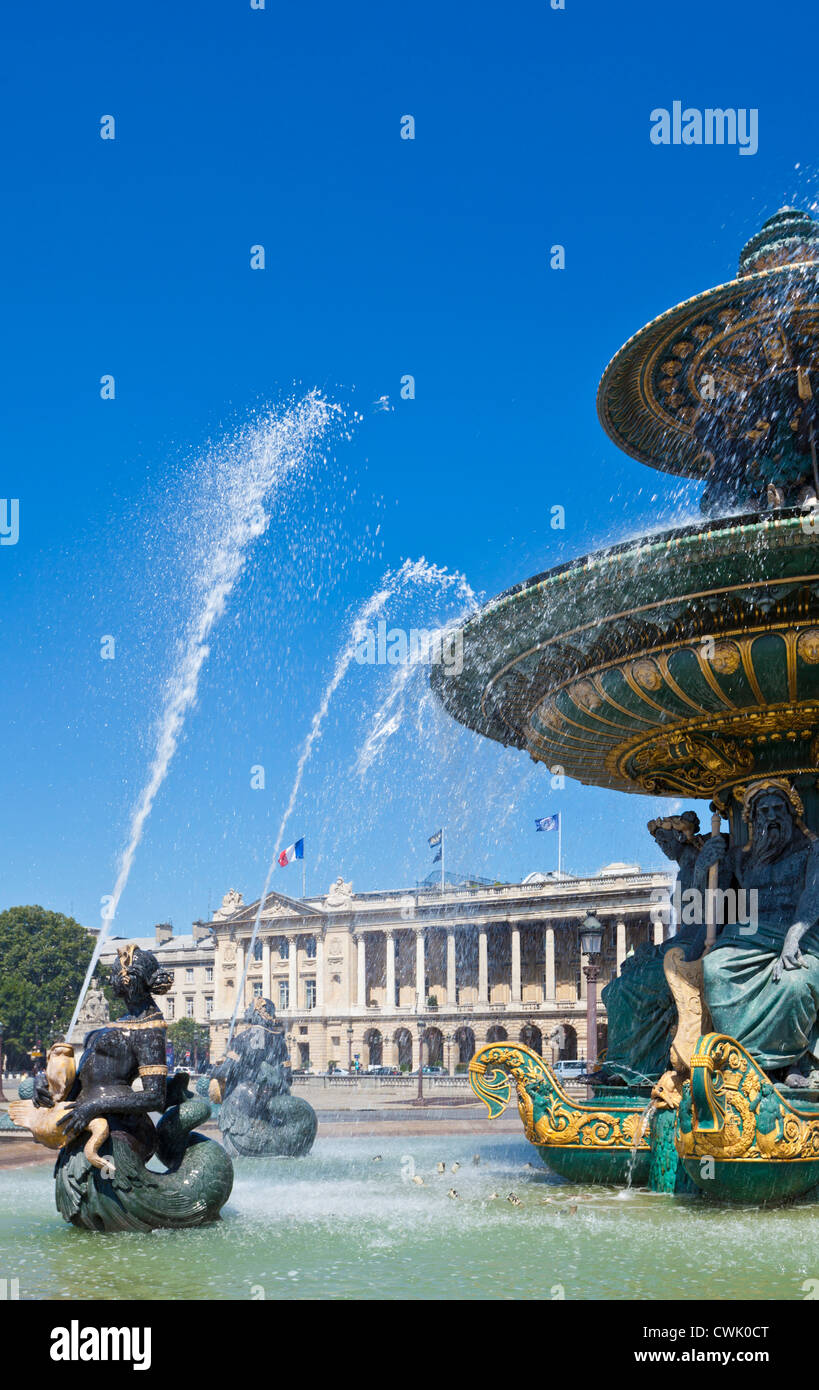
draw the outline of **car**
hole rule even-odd
[[[584,1061],[577,1059],[560,1059],[553,1064],[552,1069],[556,1077],[560,1080],[569,1080],[584,1077],[587,1073],[587,1067]]]

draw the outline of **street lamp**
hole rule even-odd
[[[423,1103],[423,1057],[425,1030],[425,1021],[422,1015],[418,1015],[419,1042],[418,1090],[417,1097],[418,1103]]]
[[[347,1027],[348,1053],[348,1072],[352,1074],[352,1047],[354,1031],[352,1023],[349,1023]]]
[[[582,968],[587,981],[587,1016],[586,1020],[587,1042],[587,1071],[591,1071],[597,1063],[597,983],[600,973],[600,958],[603,936],[603,926],[590,912],[581,924],[580,931],[581,951],[588,961]]]
[[[2,1082],[3,1064],[3,1039],[4,1023],[0,1020],[0,1101],[5,1101],[6,1099],[4,1094]]]

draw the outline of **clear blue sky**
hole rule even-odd
[[[140,933],[167,917],[181,930],[232,886],[257,896],[302,743],[352,610],[373,590],[383,569],[411,555],[462,571],[485,597],[551,564],[675,514],[674,484],[618,454],[599,429],[593,402],[601,370],[623,340],[666,306],[733,275],[741,243],[782,203],[816,198],[817,87],[810,74],[810,11],[792,4],[567,0],[564,13],[538,3],[276,4],[255,12],[246,0],[67,6],[46,1],[5,14],[0,102],[4,140],[1,496],[21,499],[20,543],[0,549],[1,905],[37,901],[96,925],[151,752],[151,729],[181,615],[192,514],[184,502],[187,458],[258,406],[316,385],[365,417],[323,474],[297,491],[253,556],[214,641],[197,706],[145,834],[116,928]],[[455,729],[400,730],[385,760],[363,784],[349,772],[384,676],[356,668],[334,703],[289,829],[308,841],[308,890],[324,889],[341,872],[360,889],[411,884],[429,870],[426,836],[445,823],[450,866],[509,878],[554,864],[555,836],[534,834],[533,816],[563,811],[565,865],[583,871],[615,858],[658,862],[643,826],[658,803],[570,786],[558,796],[528,760]],[[731,148],[658,148],[649,142],[649,112],[679,99],[686,105],[758,108],[759,152],[750,158]],[[421,599],[402,618],[424,626],[434,608]],[[100,636],[117,636],[117,660],[99,660]],[[99,378],[116,375],[117,400],[100,401]],[[549,269],[551,244],[566,245],[566,271]],[[566,506],[566,531],[549,530],[552,504]],[[416,400],[398,399],[402,374],[416,376]],[[265,244],[265,272],[249,270],[252,244]],[[265,764],[265,792],[250,790],[250,766]],[[116,141],[98,138],[102,115],[116,116]],[[403,114],[416,117],[416,140],[398,138]],[[276,881],[298,891],[296,867]],[[395,410],[371,409],[386,394]]]

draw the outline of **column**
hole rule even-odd
[[[294,1012],[298,1006],[298,976],[297,967],[298,939],[296,935],[288,935],[288,975],[289,997],[289,1009]]]
[[[545,998],[550,1001],[554,1001],[556,996],[555,961],[555,930],[553,926],[547,926],[545,930]]]
[[[426,1003],[425,984],[425,947],[424,930],[416,930],[416,1007],[420,1009],[424,1008]]]
[[[241,1018],[246,1006],[244,997],[239,993],[242,989],[242,982],[245,965],[245,947],[241,942],[237,942],[236,959],[236,983],[237,997],[239,1000],[239,1006],[237,1018]],[[245,981],[245,991],[247,986],[247,981]]]
[[[448,928],[446,942],[446,980],[447,1006],[451,1007],[455,1005],[457,997],[456,948],[456,940],[454,930]]]
[[[626,933],[626,922],[620,919],[616,924],[616,969],[618,976],[624,960],[625,960],[627,948]]]
[[[485,927],[480,927],[478,937],[478,1004],[488,1004],[488,952],[487,933]]]
[[[357,1005],[359,1009],[366,1009],[366,957],[365,936],[361,932],[357,938]]]
[[[516,924],[511,927],[511,1003],[520,1004],[522,996],[521,989],[521,953],[520,930]]]
[[[263,938],[262,945],[262,992],[264,997],[272,998],[271,991],[271,947],[269,938]],[[273,1002],[275,1007],[275,999]]]
[[[395,988],[395,939],[393,931],[387,931],[385,935],[386,943],[386,994],[385,1007],[390,1011],[394,1010],[396,997]]]
[[[324,935],[322,931],[316,932],[316,956],[315,960],[316,968],[316,1009],[322,1009],[324,1004]]]

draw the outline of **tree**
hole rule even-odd
[[[173,1046],[176,1065],[184,1061],[186,1054],[190,1052],[190,1059],[192,1064],[195,1056],[201,1064],[208,1060],[210,1041],[210,1026],[197,1023],[194,1019],[185,1017],[178,1020],[169,1026],[167,1032],[168,1042]]]
[[[28,1067],[30,1052],[38,1040],[47,1048],[56,1036],[66,1032],[94,947],[94,936],[72,918],[36,905],[11,907],[0,913],[0,1016],[4,1023],[4,1048],[10,1067]]]

